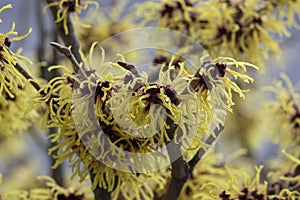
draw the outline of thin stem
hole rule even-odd
[[[39,33],[39,42],[38,47],[37,56],[40,62],[46,60],[45,57],[46,48],[45,45],[47,36],[47,32],[46,30],[44,16],[42,12],[43,8],[42,2],[40,0],[36,0],[37,6],[36,5],[37,23],[38,23],[37,30]]]
[[[16,63],[14,66],[19,72],[20,73],[22,74],[24,78],[26,78],[33,87],[38,91],[41,89],[41,86],[35,81],[36,79],[28,73],[26,71],[19,63]]]
[[[120,61],[116,62],[122,67],[127,70],[131,72],[131,73],[137,77],[141,77],[141,75],[138,71],[138,70],[134,65],[125,63]]]
[[[71,50],[68,48],[59,44],[59,43],[54,42],[50,42],[51,45],[56,48],[57,51],[65,55],[71,62],[73,66],[73,68],[75,72],[80,74],[84,79],[86,79],[88,78],[86,74],[79,64]]]
[[[16,62],[14,65],[15,69],[17,69],[20,74],[23,75],[24,78],[28,80],[31,85],[38,91],[42,88],[41,87],[35,80],[37,80],[25,70],[25,68],[18,63]],[[12,56],[13,54],[8,48],[7,50]]]

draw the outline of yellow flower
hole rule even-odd
[[[133,28],[136,28],[134,24],[134,19],[130,11],[130,7],[126,1],[120,1],[111,8],[107,8],[106,13],[99,12],[95,10],[90,9],[86,16],[82,19],[83,23],[92,25],[89,29],[84,29],[80,27],[80,24],[74,23],[75,30],[78,36],[83,52],[87,54],[92,43],[96,41],[100,43],[109,38],[124,31],[129,30]],[[109,44],[109,48],[106,48],[106,54],[109,54],[108,50],[113,49],[117,46],[130,45],[127,43],[133,43],[127,38],[122,38],[122,40],[118,40],[116,41],[112,40]],[[126,6],[126,11],[124,14],[124,9]]]
[[[134,78],[127,83],[120,83],[122,89],[114,94],[111,100],[112,104],[111,109],[120,126],[122,127],[126,127],[136,136],[141,137],[141,141],[150,146],[155,145],[161,146],[174,138],[176,134],[172,135],[168,135],[167,131],[170,124],[165,124],[168,119],[179,126],[178,130],[183,136],[184,139],[190,134],[188,130],[189,130],[194,122],[197,123],[197,120],[192,113],[196,114],[196,100],[193,104],[193,99],[195,99],[195,95],[185,94],[182,99],[180,93],[183,89],[179,86],[183,86],[186,78],[180,71],[173,81],[169,76],[170,73],[175,70],[173,66],[170,65],[168,70],[165,71],[161,70],[159,74],[159,79],[157,84],[152,84],[147,82],[147,75],[143,78]],[[187,103],[189,102],[190,113],[186,113],[182,110],[188,108]],[[127,109],[123,107],[128,104]],[[188,99],[191,101],[184,101]]]
[[[268,182],[264,181],[266,182],[261,183],[261,173],[263,166],[257,166],[259,167],[255,167],[256,173],[256,175],[252,178],[251,179],[250,175],[245,172],[239,172],[233,176],[229,182],[228,181],[229,186],[227,190],[222,191],[219,195],[220,199],[224,200],[233,199],[267,199],[267,190]],[[243,181],[243,183],[240,182]]]
[[[284,21],[285,24],[290,27],[295,27],[299,28],[299,21],[298,23],[295,16],[300,14],[300,3],[299,1],[291,0],[272,0],[266,2],[270,10],[276,10],[278,14],[278,21]]]
[[[3,125],[0,131],[1,138],[3,136],[8,136],[23,131],[28,128],[31,124],[31,120],[38,116],[37,115],[36,111],[25,113],[24,107],[31,97],[30,98],[30,94],[33,94],[33,88],[29,84],[25,78],[20,73],[16,68],[17,63],[22,65],[27,72],[26,63],[31,63],[28,58],[20,55],[21,51],[17,51],[16,54],[8,49],[13,41],[18,41],[26,37],[31,33],[32,29],[29,29],[28,33],[22,36],[17,36],[18,34],[15,30],[15,25],[13,22],[11,29],[6,33],[0,33],[0,101],[0,123]],[[5,9],[12,8],[12,4],[9,4],[0,8],[0,12],[4,11]],[[17,37],[9,37],[12,35]]]
[[[229,111],[233,111],[229,108],[235,103],[232,100],[232,92],[234,92],[238,94],[241,98],[245,99],[245,95],[244,95],[248,90],[241,90],[235,81],[239,79],[243,82],[249,84],[254,82],[254,78],[242,73],[246,72],[247,68],[251,68],[257,70],[258,70],[258,67],[252,64],[245,62],[240,61],[236,61],[235,59],[227,57],[219,57],[214,60],[214,63],[215,61],[217,67],[221,74],[221,78],[224,84],[225,90],[226,88],[227,103],[227,107]]]
[[[185,184],[178,199],[203,199],[212,200],[219,199],[223,200],[244,199],[262,199],[259,197],[266,197],[267,193],[267,182],[261,183],[260,174],[263,166],[255,167],[256,173],[252,179],[251,173],[247,172],[243,169],[233,164],[234,163],[244,161],[242,156],[246,156],[247,150],[243,149],[240,149],[230,155],[225,160],[221,154],[217,153],[213,150],[207,153],[197,165],[194,170],[192,175]]]
[[[3,92],[2,95],[0,94],[1,99],[0,102],[0,124],[1,122],[0,138],[14,135],[20,133],[25,130],[32,126],[33,122],[38,119],[39,115],[35,109],[28,111],[26,108],[31,100],[34,96],[36,91],[27,83],[22,88],[18,88],[19,91],[11,98],[7,93]],[[2,102],[2,97],[4,99]]]
[[[28,33],[22,36],[17,37],[9,38],[10,35],[17,35],[17,32],[14,31],[15,27],[15,24],[13,24],[11,30],[5,34],[1,33],[0,34],[0,72],[1,70],[0,76],[0,80],[1,84],[0,89],[0,94],[6,95],[6,93],[8,97],[13,98],[14,98],[18,91],[18,87],[24,87],[25,78],[23,77],[15,67],[16,63],[22,64],[23,67],[28,71],[26,68],[26,63],[31,63],[26,57],[19,55],[19,52],[15,53],[11,52],[9,49],[9,47],[12,41],[17,41],[22,39],[26,37],[30,34],[31,30],[31,28]],[[2,95],[1,96],[0,102],[4,100],[3,99]]]
[[[160,27],[168,28],[182,32],[189,35],[194,33],[194,30],[199,27],[195,21],[199,13],[195,8],[195,4],[196,4],[194,0],[180,0],[176,1],[166,0],[156,2],[144,2],[138,9],[136,14],[144,19],[141,23],[142,26],[148,25],[154,22],[153,20],[157,19]]]
[[[47,103],[46,110],[44,117],[46,128],[57,127],[58,131],[49,137],[51,141],[58,143],[48,151],[56,159],[55,168],[67,159],[70,163],[73,172],[72,177],[79,176],[81,181],[85,180],[89,173],[93,174],[93,188],[98,186],[109,191],[113,191],[132,198],[133,194],[128,196],[128,191],[134,191],[135,198],[151,199],[154,195],[150,187],[143,181],[136,181],[148,176],[155,186],[163,178],[152,172],[162,162],[167,162],[167,156],[163,147],[172,141],[182,144],[182,152],[198,149],[202,147],[206,150],[210,147],[202,141],[211,134],[211,124],[218,126],[222,121],[219,110],[229,110],[232,104],[231,92],[238,92],[242,97],[243,91],[229,79],[225,79],[227,73],[235,78],[240,78],[246,82],[252,82],[251,78],[233,70],[232,66],[244,69],[249,66],[255,66],[228,58],[220,58],[214,62],[203,64],[195,74],[189,74],[189,70],[185,66],[184,62],[173,63],[177,58],[172,58],[168,64],[159,69],[156,82],[148,82],[148,75],[144,72],[140,74],[135,70],[133,65],[129,66],[121,56],[121,61],[114,63],[108,63],[98,62],[96,67],[91,61],[93,57],[91,54],[89,60],[84,58],[85,65],[89,67],[86,80],[81,80],[65,66],[57,66],[51,67],[64,69],[64,74],[60,77],[55,78],[39,91],[39,96],[35,99],[40,103]],[[100,76],[96,74],[94,69],[105,69]],[[186,152],[185,160],[191,159],[192,154]],[[130,157],[133,153],[141,156]],[[92,55],[96,43],[91,48]],[[134,184],[141,185],[134,188]]]
[[[95,112],[101,126],[104,127],[106,123],[111,123],[111,116],[104,112],[103,107],[108,99],[111,98],[110,94],[114,81],[109,75],[101,78],[101,80],[92,72],[86,72],[89,78],[81,83],[74,73],[64,66],[55,66],[51,68],[60,68],[65,69],[65,73],[60,77],[54,79],[38,92],[41,94],[36,98],[37,103],[47,103],[46,111],[44,116],[45,122],[45,127],[57,127],[58,131],[49,137],[52,142],[57,142],[59,143],[48,151],[56,160],[55,167],[67,159],[70,163],[73,172],[72,177],[78,175],[81,181],[85,180],[90,172],[95,176],[92,184],[94,188],[99,185],[100,187],[111,191],[115,191],[116,195],[131,196],[133,195],[144,199],[148,199],[154,196],[153,192],[146,181],[142,181],[142,177],[153,180],[158,186],[162,179],[157,180],[159,176],[152,174],[142,175],[124,172],[113,169],[101,163],[95,155],[107,154],[108,156],[112,156],[111,160],[120,159],[122,164],[126,161],[118,152],[113,149],[105,149],[105,144],[103,140],[106,136],[122,149],[128,147],[130,151],[136,149],[143,151],[146,147],[142,148],[142,143],[138,141],[129,141],[114,123],[109,133],[101,131],[97,132],[98,136],[96,138],[92,131],[93,125],[89,127],[88,120],[90,115],[86,112],[82,112],[80,122],[75,125],[76,117],[76,113],[70,111],[81,105],[79,104],[85,101],[92,102],[92,112]],[[83,128],[87,127],[86,131],[80,131],[79,125]],[[78,100],[74,95],[79,94]],[[140,146],[132,146],[135,143]],[[115,142],[116,138],[121,140]],[[88,104],[86,109],[90,109]],[[133,191],[129,195],[128,191]],[[87,120],[81,120],[86,118]]]
[[[8,4],[2,7],[0,7],[0,13],[7,9],[12,8],[12,5],[10,4]],[[2,23],[3,22],[1,18],[0,19],[0,23]]]
[[[69,15],[69,13],[74,13],[74,16],[77,23],[81,26],[85,28],[90,28],[91,26],[82,22],[79,17],[79,14],[83,11],[88,9],[89,5],[94,5],[98,10],[99,5],[98,2],[92,0],[88,1],[76,0],[62,0],[58,1],[55,1],[51,3],[50,3],[44,8],[44,12],[45,12],[47,8],[58,6],[58,10],[56,14],[56,21],[54,22],[59,23],[62,21],[66,36],[70,33],[69,32],[67,24]]]
[[[268,173],[268,177],[270,178],[270,181],[268,189],[268,193],[270,198],[285,199],[299,199],[300,197],[300,193],[298,189],[296,188],[299,186],[300,182],[299,168],[300,164],[300,160],[298,157],[291,155],[293,154],[288,153],[284,150],[282,150],[282,154],[284,155],[284,159],[281,157],[277,159],[272,161],[270,164],[272,171]],[[298,154],[299,150],[295,153]]]
[[[284,147],[283,148],[287,147],[291,148],[299,146],[300,138],[300,109],[299,105],[300,99],[300,95],[289,79],[286,74],[281,74],[280,76],[282,80],[274,80],[274,86],[266,88],[266,90],[271,92],[272,95],[276,95],[270,101],[265,104],[266,111],[269,113],[269,122],[272,127],[274,127],[273,135],[276,143],[277,142]]]
[[[78,186],[71,187],[67,188],[64,188],[58,185],[53,178],[46,176],[41,176],[37,179],[45,181],[45,187],[40,187],[34,188],[27,190],[18,190],[14,191],[6,192],[0,195],[1,200],[33,200],[33,199],[38,200],[50,200],[71,199],[92,200],[93,198],[87,195],[87,189],[82,189]]]
[[[275,33],[280,37],[289,37],[290,33],[288,27],[297,25],[294,14],[299,14],[299,2],[290,0],[288,1],[269,1],[262,4],[260,0],[246,1],[232,1],[234,0],[224,1],[215,0],[209,1],[199,1],[195,4],[193,1],[181,0],[174,1],[170,0],[155,2],[144,2],[137,11],[137,15],[142,17],[142,25],[154,25],[179,31],[186,34],[199,43],[206,49],[212,58],[220,56],[229,56],[241,60],[246,60],[257,65],[262,66],[264,60],[274,55],[278,57],[281,52],[278,39],[274,39]]]
[[[207,26],[200,31],[201,36],[199,42],[206,46],[212,57],[223,55],[227,55],[239,59],[246,59],[251,62],[261,66],[263,60],[267,58],[270,54],[279,55],[280,51],[277,41],[274,40],[270,32],[275,31],[278,33],[288,33],[283,24],[277,26],[278,21],[275,21],[271,9],[267,15],[264,11],[265,9],[260,5],[258,0],[249,2],[245,1],[238,1],[234,3],[230,1],[227,2],[213,1],[205,6],[200,14],[199,19],[207,21]],[[276,25],[276,31],[274,29]]]

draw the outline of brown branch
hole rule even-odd
[[[36,0],[37,7],[36,5],[37,23],[38,23],[37,30],[39,33],[39,42],[38,46],[37,57],[40,63],[41,62],[46,60],[45,58],[46,46],[45,48],[47,33],[45,23],[44,16],[42,12],[43,8],[42,9],[43,5],[42,2],[40,0]]]
[[[46,47],[47,32],[45,24],[45,18],[43,13],[42,12],[43,8],[43,4],[41,0],[36,0],[37,6],[36,5],[37,22],[38,24],[37,29],[39,32],[39,41],[37,54],[37,58],[40,63],[47,61],[42,67],[41,65],[41,77],[48,81],[49,81],[53,78],[59,76],[59,72],[57,69],[50,71],[48,71],[48,67],[52,64],[56,64],[57,62],[56,55],[56,51],[54,51],[53,57],[49,59],[52,61],[48,62],[46,56],[47,48]],[[64,166],[60,165],[58,167],[54,168],[50,167],[50,176],[55,180],[58,185],[63,186],[64,186],[64,178],[63,167]],[[47,141],[49,145],[45,146],[42,147],[47,150],[52,148],[58,144],[53,142]],[[57,128],[49,128],[47,131],[47,135],[55,134],[57,132]],[[49,156],[49,158],[51,166],[53,166],[56,160],[51,156]],[[55,36],[53,37],[56,37],[56,33]]]
[[[57,33],[64,43],[64,45],[69,47],[70,46],[72,47],[71,52],[72,50],[72,53],[78,62],[80,63],[83,61],[79,52],[79,50],[80,46],[79,41],[75,33],[74,28],[69,16],[67,16],[67,26],[70,34],[66,35],[65,32],[63,25],[63,22],[60,22],[56,23],[56,25]],[[59,7],[57,6],[52,6],[49,8],[52,14],[54,20],[56,19],[57,11],[58,13]],[[55,2],[55,0],[47,0],[45,1],[49,4]],[[82,66],[84,71],[85,71],[83,64]]]
[[[189,173],[189,167],[187,163],[184,160],[182,156],[181,149],[181,145],[179,144],[175,144],[171,145],[167,145],[167,149],[168,151],[169,157],[172,163],[171,164],[172,168],[171,175],[171,179],[166,193],[164,197],[164,200],[172,200],[177,199],[183,187],[189,176],[188,171]],[[174,156],[178,156],[176,155],[181,155],[179,158],[174,161]]]
[[[163,199],[166,200],[170,200],[177,199],[180,193],[183,186],[188,178],[188,174],[187,173],[189,168],[187,164],[184,160],[182,156],[181,147],[181,143],[175,143],[174,138],[175,137],[181,137],[177,135],[175,135],[177,129],[177,134],[179,134],[178,128],[179,129],[181,128],[176,124],[174,122],[170,117],[167,117],[166,122],[167,126],[171,128],[166,130],[168,136],[172,141],[170,142],[166,145],[168,153],[172,168],[171,173],[171,178],[166,194],[165,194]],[[177,106],[180,102],[178,101],[176,105]],[[179,157],[177,156],[180,155]]]
[[[74,55],[70,49],[55,42],[50,42],[50,43],[56,50],[62,54],[64,54],[71,62],[73,66],[73,68],[75,72],[80,74],[84,79],[86,79],[88,78],[86,74],[76,59]]]
[[[183,158],[181,151],[181,144],[175,144],[171,145],[167,145],[167,148],[172,168],[171,175],[171,179],[166,193],[163,199],[166,200],[170,200],[177,199],[183,187],[186,182],[191,176],[196,165],[201,159],[205,153],[205,149],[201,147],[190,161],[186,162]],[[195,74],[193,78],[195,78],[190,84],[191,90],[195,91],[201,87],[207,90],[212,90],[212,84],[204,81],[209,79],[204,75],[199,74],[200,69],[198,69]],[[212,145],[217,139],[224,128],[223,124],[219,123],[217,128],[215,128],[213,132],[204,142],[208,145]],[[216,64],[210,63],[204,63],[202,67],[208,71],[213,67],[216,69]],[[177,127],[176,128],[171,124],[171,128],[167,131],[170,138],[169,132],[174,134]],[[219,78],[216,72],[212,78]],[[184,89],[183,93],[187,93],[188,91]],[[181,155],[177,160],[176,155]],[[175,160],[174,162],[171,161]]]
[[[24,78],[28,80],[31,85],[38,91],[41,89],[41,86],[37,83],[35,78],[26,71],[25,68],[18,63],[16,62],[14,65],[15,69],[22,75],[23,75]],[[8,48],[4,47],[8,51],[10,55],[14,55],[13,54]]]
[[[117,62],[118,64],[119,65],[125,69],[129,71],[134,75],[137,77],[141,77],[141,75],[138,70],[134,65],[126,63],[119,61]]]
[[[96,200],[110,200],[112,199],[111,194],[112,193],[108,191],[102,188],[101,188],[97,185],[95,189],[93,191],[95,199]],[[90,177],[92,181],[93,183],[94,181],[95,175],[90,171]]]
[[[58,69],[54,69],[50,71],[48,71],[48,67],[50,66],[58,63],[57,56],[57,51],[53,50],[52,58],[48,59],[45,57],[49,54],[47,54],[47,36],[50,35],[55,39],[52,41],[57,41],[57,37],[56,30],[52,30],[55,28],[51,26],[51,31],[49,34],[46,27],[45,18],[45,16],[42,11],[44,6],[43,1],[39,0],[36,0],[37,6],[36,5],[37,23],[38,23],[37,30],[39,34],[39,42],[37,47],[38,51],[36,52],[38,61],[42,64],[41,69],[41,77],[48,81],[55,77],[59,76],[60,74]]]
[[[22,74],[24,78],[26,78],[33,87],[38,91],[41,89],[41,86],[35,81],[36,79],[28,73],[26,71],[19,63],[15,63],[14,67]]]
[[[167,148],[169,156],[171,161],[174,160],[174,156],[179,155],[181,155],[178,159],[171,163],[172,168],[171,175],[171,179],[166,193],[163,199],[166,200],[173,200],[178,198],[183,187],[186,182],[191,176],[195,167],[197,164],[202,158],[205,153],[205,152],[204,148],[200,148],[193,158],[187,163],[183,158],[182,156],[181,149],[181,145],[179,144],[175,144],[171,145],[167,145]],[[216,128],[214,129],[214,133],[209,136],[205,142],[206,144],[211,145],[214,143],[222,131],[224,127],[224,126],[220,124],[220,128]],[[171,128],[170,130],[172,131],[176,130]]]

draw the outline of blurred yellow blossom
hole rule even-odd
[[[90,200],[94,199],[86,194],[87,190],[88,189],[82,189],[78,186],[70,187],[66,189],[58,185],[53,178],[46,176],[41,176],[37,179],[45,181],[45,186],[43,187],[38,187],[27,190],[19,190],[8,192],[6,192],[0,195],[1,200],[55,200],[67,199],[74,200],[72,199],[85,200]]]
[[[31,99],[35,96],[35,91],[28,82],[22,88],[18,88],[19,91],[11,97],[6,93],[3,92],[0,96],[2,98],[4,98],[4,102],[0,100],[0,121],[1,125],[0,134],[0,138],[4,136],[11,136],[20,133],[25,130],[32,126],[33,121],[37,120],[40,117],[36,110],[29,111],[26,109]]]
[[[82,19],[83,23],[91,25],[89,29],[80,28],[80,24],[75,23],[74,26],[80,42],[83,52],[87,54],[92,43],[96,42],[100,43],[111,37],[124,31],[136,28],[134,21],[136,20],[133,15],[128,4],[128,2],[124,1],[120,1],[112,7],[106,9],[106,13],[100,12],[95,9],[90,9],[86,16]],[[106,50],[106,55],[108,50],[115,48],[115,46],[130,45],[127,43],[133,43],[127,38],[122,38],[122,40],[118,40],[116,41],[112,40],[109,45],[111,45]],[[128,7],[128,9],[124,10],[124,7]]]
[[[82,23],[81,19],[80,19],[79,15],[82,11],[87,10],[90,5],[95,5],[97,9],[99,6],[98,2],[92,0],[88,1],[78,0],[61,0],[59,1],[54,1],[50,3],[44,8],[44,12],[45,12],[47,8],[58,6],[58,9],[56,15],[56,21],[54,22],[58,23],[62,22],[63,24],[64,30],[66,35],[70,34],[69,33],[68,26],[67,26],[69,14],[74,13],[75,20],[81,27],[88,28],[92,27],[88,24]]]
[[[266,90],[271,92],[271,100],[265,104],[266,111],[269,113],[268,119],[271,126],[274,127],[273,135],[275,140],[273,141],[279,143],[284,148],[288,147],[292,149],[294,146],[297,150],[297,146],[299,146],[300,138],[300,110],[299,106],[300,102],[300,95],[297,88],[295,88],[289,79],[286,74],[280,74],[281,80],[274,79],[273,84],[275,86],[266,87]]]
[[[168,28],[182,32],[186,34],[204,46],[205,48],[213,58],[220,56],[229,56],[239,60],[246,60],[257,65],[261,68],[263,67],[263,61],[271,55],[278,57],[281,52],[279,45],[280,41],[274,37],[275,34],[281,37],[289,37],[290,33],[287,27],[297,24],[294,14],[299,12],[299,1],[268,1],[262,4],[260,0],[246,1],[239,0],[237,1],[232,0],[224,1],[217,0],[207,1],[201,1],[179,0],[176,1],[168,0],[153,2],[144,2],[137,10],[137,15],[143,18],[141,25],[157,25],[161,27]]]

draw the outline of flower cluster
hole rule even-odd
[[[279,144],[285,159],[281,157],[270,161],[269,164],[272,171],[268,175],[271,181],[267,192],[273,197],[279,199],[296,199],[300,197],[299,188],[300,181],[299,176],[299,169],[300,163],[299,159],[300,135],[300,110],[299,108],[300,96],[297,89],[285,74],[281,74],[279,79],[274,79],[273,85],[266,88],[267,91],[271,93],[270,101],[265,104],[265,110],[269,113],[268,122],[269,126],[273,128],[274,131],[270,135],[274,140],[274,142]]]
[[[297,189],[299,186],[299,159],[294,157],[291,155],[283,152],[290,161],[288,162],[282,162],[282,159],[276,163],[271,163],[274,165],[278,164],[278,166],[268,172],[268,179],[264,179],[262,175],[263,166],[255,167],[255,171],[253,173],[245,170],[232,164],[233,161],[240,162],[244,159],[241,158],[246,155],[245,149],[240,149],[229,156],[225,161],[220,154],[212,151],[208,153],[196,167],[192,176],[186,183],[181,193],[180,198],[183,199],[205,199],[236,200],[253,199],[258,200],[273,199],[271,200],[292,199],[296,199],[300,197],[300,193]],[[291,163],[288,166],[287,163]]]
[[[48,3],[44,10],[44,12],[45,12],[47,8],[56,7],[58,7],[56,11],[57,11],[56,16],[56,23],[63,23],[64,30],[66,35],[70,34],[69,33],[68,26],[67,26],[69,14],[74,12],[74,16],[77,23],[82,27],[87,28],[88,28],[92,27],[88,24],[82,23],[81,19],[79,18],[79,14],[83,11],[88,9],[89,5],[94,5],[98,10],[99,5],[96,1],[92,1],[70,0],[61,0],[59,1],[54,1],[50,3]]]
[[[37,103],[47,103],[44,119],[45,128],[58,127],[58,132],[50,136],[50,141],[59,143],[48,151],[57,161],[54,168],[68,158],[73,172],[73,176],[78,175],[83,181],[90,172],[94,175],[93,188],[98,186],[126,197],[132,189],[136,198],[153,198],[153,192],[150,185],[157,186],[162,179],[161,175],[151,172],[151,169],[165,158],[157,159],[157,154],[150,154],[158,151],[162,156],[164,152],[163,147],[173,140],[174,142],[182,145],[186,160],[190,159],[194,151],[200,148],[210,148],[202,140],[211,134],[210,125],[218,126],[224,122],[218,116],[221,110],[231,110],[232,102],[232,92],[237,92],[242,98],[244,92],[228,77],[239,78],[248,83],[254,80],[250,77],[233,70],[236,67],[246,70],[246,67],[256,67],[247,63],[238,62],[230,58],[219,58],[212,62],[206,62],[194,73],[190,75],[183,61],[173,65],[174,56],[167,65],[163,64],[158,73],[158,80],[154,82],[148,82],[148,76],[144,72],[140,74],[134,71],[134,65],[129,65],[123,60],[116,63],[98,63],[96,67],[91,60],[85,60],[85,65],[95,69],[99,68],[108,69],[105,73],[99,76],[93,69],[85,72],[87,79],[83,79],[64,66],[55,66],[51,68],[61,68],[66,72],[60,77],[54,78],[43,88],[39,91],[39,95],[36,99]],[[128,159],[127,152],[151,155],[142,159],[138,156]],[[119,170],[111,168],[112,166],[119,167],[125,167]],[[140,187],[132,187],[131,183],[140,185]],[[139,174],[141,169],[148,173]],[[94,49],[95,43],[91,48],[91,54]]]
[[[76,121],[76,111],[72,112],[75,108],[79,109],[81,102],[88,102],[90,101],[94,104],[91,112],[97,115],[101,127],[104,131],[110,116],[104,113],[105,103],[110,98],[111,84],[115,81],[108,76],[100,81],[93,71],[87,71],[88,76],[88,80],[80,81],[79,77],[64,66],[54,66],[51,68],[62,68],[65,72],[63,75],[52,80],[43,88],[39,91],[40,95],[36,99],[37,104],[46,103],[47,107],[44,117],[44,124],[46,128],[54,127],[58,127],[58,132],[51,135],[49,139],[53,142],[58,142],[60,143],[48,150],[58,162],[52,167],[56,167],[66,159],[70,160],[70,165],[73,170],[73,176],[78,175],[83,181],[90,172],[95,176],[93,183],[93,188],[100,186],[110,191],[114,190],[117,195],[128,196],[128,197],[141,195],[144,198],[148,196],[153,197],[153,192],[149,185],[149,181],[143,181],[143,178],[149,180],[153,179],[157,184],[163,180],[154,174],[139,175],[134,173],[127,173],[113,169],[100,162],[95,156],[95,154],[107,153],[113,156],[112,152],[106,149],[100,149],[105,147],[104,139],[107,137],[119,147],[133,150],[132,146],[135,141],[128,141],[119,134],[116,126],[109,128],[105,135],[102,131],[97,132],[98,136],[94,134],[90,127],[86,132],[79,132],[79,127],[74,124],[74,118]],[[88,119],[91,117],[84,111],[81,116],[82,126],[87,128]],[[78,93],[79,98],[75,98]],[[140,184],[140,188],[135,186]],[[129,193],[127,191],[134,191]]]
[[[60,187],[51,177],[41,177],[45,182],[46,187],[4,193],[0,193],[0,199],[90,200],[89,193],[92,189],[97,199],[98,189],[115,199],[161,199],[173,192],[180,199],[197,199],[244,200],[248,199],[267,200],[299,199],[300,177],[299,145],[300,141],[300,96],[285,75],[281,75],[282,81],[274,80],[274,87],[269,87],[273,100],[265,106],[270,115],[264,122],[269,122],[267,129],[272,128],[271,137],[279,142],[285,159],[263,160],[262,165],[248,171],[239,166],[252,164],[254,157],[265,157],[256,152],[247,152],[243,149],[225,159],[213,150],[216,141],[224,127],[224,122],[227,111],[232,112],[238,96],[243,100],[248,90],[243,89],[245,85],[253,83],[254,79],[245,74],[258,69],[266,57],[280,54],[279,39],[290,36],[289,28],[300,26],[294,16],[300,14],[300,1],[292,0],[249,1],[241,0],[213,0],[209,1],[179,0],[145,1],[141,3],[136,13],[144,19],[133,19],[127,5],[122,2],[115,6],[108,16],[92,12],[82,21],[79,16],[93,4],[98,10],[99,4],[93,0],[48,0],[45,9],[51,9],[58,29],[64,29],[65,35],[63,42],[68,43],[66,35],[73,37],[68,52],[56,43],[51,43],[59,52],[64,54],[73,64],[73,70],[64,65],[49,66],[49,70],[60,70],[61,75],[52,79],[42,87],[34,80],[27,69],[28,59],[20,55],[21,51],[13,52],[10,47],[13,41],[21,40],[30,34],[31,29],[24,36],[18,36],[14,22],[8,33],[0,33],[0,144],[4,136],[22,131],[31,125],[31,120],[37,116],[36,109],[41,108],[42,120],[45,129],[52,129],[48,139],[54,144],[47,150],[56,162],[52,167],[56,168],[67,160],[72,170],[71,179],[78,177],[80,183],[85,182],[88,176],[91,180],[90,187],[85,190],[77,186],[66,188]],[[199,55],[188,55],[198,50],[186,44],[183,38],[179,43],[185,47],[177,50],[175,55],[166,55],[177,47],[173,46],[175,39],[158,50],[150,51],[153,64],[141,65],[150,60],[147,54],[138,55],[139,47],[129,52],[127,47],[135,47],[138,37],[149,39],[134,33],[131,37],[113,37],[112,42],[102,43],[100,55],[93,55],[97,50],[95,40],[101,42],[113,35],[132,27],[136,20],[143,26],[151,23],[186,34],[206,48],[213,59]],[[237,115],[242,125],[232,124],[246,139],[255,138],[256,146],[260,145],[256,136],[248,136],[247,128],[241,127],[252,124],[240,114],[249,115],[248,111],[239,108]],[[31,109],[24,112],[33,90],[29,83],[38,91],[30,103]],[[1,148],[7,149],[6,145],[19,147],[13,150],[20,152],[20,144],[8,140]],[[103,62],[110,57],[111,52],[124,52],[111,62]],[[79,37],[83,51],[71,48],[77,46],[76,33]],[[246,118],[257,122],[261,122],[260,117],[255,114]],[[0,8],[0,13],[13,6],[9,4]],[[74,32],[70,17],[74,17],[76,22]],[[91,44],[89,60],[84,57]],[[14,169],[3,179],[9,179],[10,174],[16,174]],[[240,62],[230,57],[255,63]],[[198,64],[191,67],[195,57]],[[149,31],[151,36],[161,36],[154,33]],[[180,189],[172,191],[174,185]],[[232,145],[235,138],[229,138]],[[55,54],[52,63],[56,62]],[[3,177],[0,173],[0,184]],[[11,156],[5,153],[6,158]]]
[[[274,160],[270,164],[272,171],[268,173],[268,176],[270,180],[269,183],[268,190],[268,194],[271,198],[276,199],[296,199],[300,197],[299,187],[300,183],[300,179],[299,177],[300,173],[299,169],[300,165],[300,159],[288,153],[284,150],[282,152],[283,156],[284,154],[284,159],[280,158],[281,159]]]
[[[158,2],[145,2],[137,11],[137,15],[146,18],[142,21],[141,25],[146,25],[154,19],[159,18],[159,27],[165,27],[180,31],[189,35],[191,35],[195,27],[190,25],[196,20],[198,13],[195,9],[195,1],[187,0],[169,1],[171,0],[165,0]]]
[[[225,200],[236,199],[240,200],[245,199],[253,199],[262,200],[267,199],[268,195],[267,192],[267,188],[268,184],[266,181],[262,183],[260,181],[261,172],[263,168],[263,166],[258,166],[260,167],[255,167],[256,173],[256,174],[252,181],[250,176],[244,172],[235,175],[229,182],[229,189],[222,191],[219,195],[220,199]],[[238,176],[241,176],[243,181],[244,181],[244,185],[243,188],[239,188],[241,184],[237,181],[242,179]]]
[[[29,190],[19,190],[0,194],[0,199],[5,200],[15,199],[30,200],[34,199],[55,200],[63,200],[61,199],[68,200],[92,200],[93,198],[87,195],[87,191],[86,190],[82,190],[79,186],[70,187],[66,189],[58,185],[53,178],[46,176],[41,176],[37,179],[45,181],[45,187],[34,188]]]
[[[26,129],[31,125],[30,120],[37,114],[34,112],[30,112],[25,115],[24,108],[27,102],[30,98],[30,94],[33,94],[33,90],[27,81],[20,73],[16,68],[17,64],[21,65],[25,68],[24,70],[28,71],[26,65],[31,62],[25,57],[20,55],[21,51],[13,52],[9,49],[13,41],[18,41],[25,38],[31,33],[31,28],[26,34],[22,36],[17,36],[19,34],[15,30],[15,25],[13,22],[11,29],[6,33],[0,33],[0,100],[0,121],[2,125],[0,132],[0,136],[12,135]],[[9,4],[0,9],[0,13],[5,10],[13,6]],[[11,37],[12,34],[17,37]]]
[[[226,200],[241,199],[259,199],[259,196],[265,196],[266,192],[267,183],[260,184],[260,173],[262,169],[262,166],[256,168],[256,172],[252,173],[232,164],[235,162],[239,162],[243,160],[247,152],[245,149],[241,149],[231,154],[225,159],[224,159],[222,155],[215,152],[216,151],[211,151],[199,162],[194,171],[192,175],[188,180],[182,190],[180,195],[180,199],[207,199],[211,200],[218,199]]]
[[[153,19],[157,20],[160,27],[165,27],[185,33],[204,46],[213,58],[224,55],[233,57],[237,59],[245,59],[258,65],[262,65],[262,61],[272,55],[279,55],[280,51],[278,41],[274,39],[274,33],[282,37],[291,36],[287,28],[295,24],[295,13],[299,13],[300,2],[296,1],[269,1],[262,3],[258,0],[251,1],[244,1],[240,0],[236,1],[231,0],[227,1],[220,0],[206,1],[196,1],[198,2],[183,0],[174,1],[168,0],[158,2],[145,2],[138,10],[138,15],[143,17],[144,19],[142,24],[155,23]]]
[[[15,67],[15,66],[17,62],[25,66],[27,62],[30,62],[27,58],[20,55],[20,52],[15,53],[9,50],[9,48],[12,42],[20,40],[26,37],[30,34],[31,30],[30,28],[28,32],[28,33],[22,36],[16,37],[10,37],[10,35],[17,35],[18,33],[13,29],[15,29],[15,25],[13,22],[11,29],[6,33],[0,33],[0,65],[1,69],[0,78],[0,82],[2,83],[0,89],[0,93],[7,97],[8,98],[14,98],[19,89],[19,88],[23,88],[24,86],[25,79],[23,78]],[[9,5],[3,7],[0,11],[2,11],[6,9],[6,8],[10,8],[12,7],[9,3]],[[5,102],[5,99],[1,96],[0,102]]]

